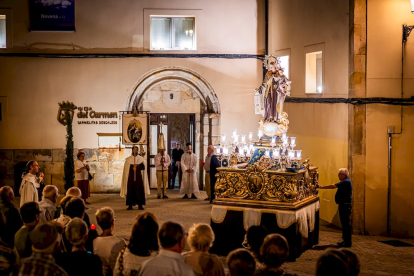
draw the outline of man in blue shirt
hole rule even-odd
[[[349,177],[349,171],[345,168],[340,168],[338,175],[340,182],[331,185],[325,186],[319,186],[320,189],[338,189],[335,195],[335,201],[338,205],[338,209],[341,223],[342,227],[342,235],[343,241],[337,244],[341,247],[352,247],[352,230],[350,221],[350,217],[352,209],[352,183]]]

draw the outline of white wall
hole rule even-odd
[[[254,88],[260,85],[262,78],[262,65],[260,60],[254,59],[171,58],[48,58],[0,57],[0,100],[7,102],[5,118],[0,124],[0,132],[5,134],[0,141],[0,148],[26,149],[47,148],[62,148],[65,143],[65,128],[56,121],[58,102],[69,100],[80,106],[91,106],[95,110],[101,112],[115,112],[124,110],[128,96],[137,80],[148,71],[165,66],[181,66],[193,70],[204,77],[213,88],[219,99],[222,113],[221,120],[222,132],[236,127],[242,132],[246,133],[257,128],[259,118],[255,115],[253,102]],[[144,18],[145,10],[153,9],[171,10],[188,10],[189,14],[197,14],[200,23],[197,27],[197,35],[200,40],[197,51],[187,52],[176,51],[171,53],[180,54],[193,53],[262,54],[264,50],[264,1],[200,1],[135,1],[129,0],[115,1],[76,1],[76,32],[28,32],[29,23],[27,1],[1,1],[0,8],[12,8],[13,47],[0,51],[2,53],[140,53],[149,51],[143,48],[145,27]],[[96,133],[106,132],[115,133],[120,132],[119,125],[77,125],[76,118],[74,124],[75,145],[79,148],[97,148],[98,139]]]

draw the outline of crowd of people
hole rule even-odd
[[[32,160],[27,165],[27,172],[22,178],[20,189],[20,209],[14,206],[14,190],[8,186],[0,187],[0,275],[208,275],[225,275],[224,265],[218,256],[210,253],[215,237],[211,227],[206,224],[195,224],[187,233],[179,223],[169,221],[159,226],[156,217],[150,212],[140,213],[133,224],[130,238],[126,241],[119,237],[114,236],[115,214],[112,208],[106,207],[96,210],[96,221],[100,228],[100,234],[86,212],[89,195],[89,167],[85,161],[85,154],[80,151],[75,166],[77,185],[67,190],[65,196],[58,202],[59,192],[57,186],[44,184],[37,162]],[[288,275],[283,266],[289,255],[289,248],[287,240],[279,234],[268,233],[263,226],[253,226],[248,229],[243,247],[230,252],[227,257],[229,275]],[[121,196],[125,196],[129,211],[136,205],[142,210],[145,203],[145,194],[149,194],[148,185],[145,169],[145,161],[139,154],[138,147],[133,147],[132,156],[127,158],[121,189]],[[331,249],[325,251],[317,260],[315,275],[359,275],[359,262],[357,256],[347,248]],[[343,228],[343,242],[338,243],[338,247],[351,247],[352,243],[349,218],[351,208],[352,188],[348,170],[344,168],[338,172],[339,183],[326,186],[318,186],[322,189],[338,189],[335,198],[339,211]],[[197,158],[192,151],[191,144],[187,144],[186,152],[181,151],[173,152],[173,164],[181,170],[174,170],[182,181],[180,191],[184,195],[183,199],[196,198],[198,187],[196,175],[197,167]],[[168,175],[167,171],[172,162],[163,148],[155,157],[158,185],[157,198],[168,198],[166,191]],[[214,186],[218,163],[213,146],[209,146],[203,167],[206,172],[206,179],[207,200],[214,200]],[[187,242],[191,251],[183,252]],[[182,169],[182,180],[179,173]]]
[[[30,201],[23,203],[19,210],[13,205],[14,193],[11,187],[5,186],[0,189],[1,200],[0,207],[0,263],[1,275],[162,275],[226,275],[225,266],[217,255],[209,253],[215,238],[211,227],[207,224],[194,224],[187,233],[180,223],[169,221],[159,225],[154,214],[147,212],[142,212],[135,218],[130,237],[128,241],[114,235],[115,221],[115,214],[112,208],[106,207],[97,210],[95,215],[97,223],[101,229],[99,234],[85,212],[86,208],[80,188],[74,187],[70,188],[62,199],[57,204],[58,190],[54,185],[47,185],[43,190],[41,202]],[[263,226],[253,226],[247,230],[245,248],[237,249],[227,255],[228,275],[288,275],[283,266],[289,255],[289,247],[286,239],[279,234],[269,234]],[[317,260],[315,275],[359,275],[359,262],[357,256],[348,249],[328,249]],[[184,252],[187,243],[190,247],[190,251]]]

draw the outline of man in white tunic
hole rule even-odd
[[[187,143],[187,152],[182,155],[181,160],[181,167],[183,174],[181,187],[180,192],[181,194],[185,194],[183,199],[187,199],[189,194],[191,193],[191,199],[197,199],[194,193],[199,193],[199,189],[198,184],[196,173],[198,169],[197,157],[192,151],[192,147],[190,143]]]
[[[28,173],[23,176],[19,191],[20,195],[20,206],[27,202],[38,202],[38,192],[37,188],[40,188],[40,182],[43,181],[43,173],[40,173],[39,179],[38,177],[37,179],[36,175],[39,171],[39,166],[37,162],[33,160],[32,160],[27,163],[27,165]]]

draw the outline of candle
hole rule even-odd
[[[295,147],[296,145],[295,140],[296,142],[296,137],[290,137],[291,141],[291,147]]]
[[[258,132],[259,141],[263,135],[263,133],[260,129]]]
[[[222,143],[223,141],[224,143],[226,139],[226,135],[224,132],[221,136]]]

